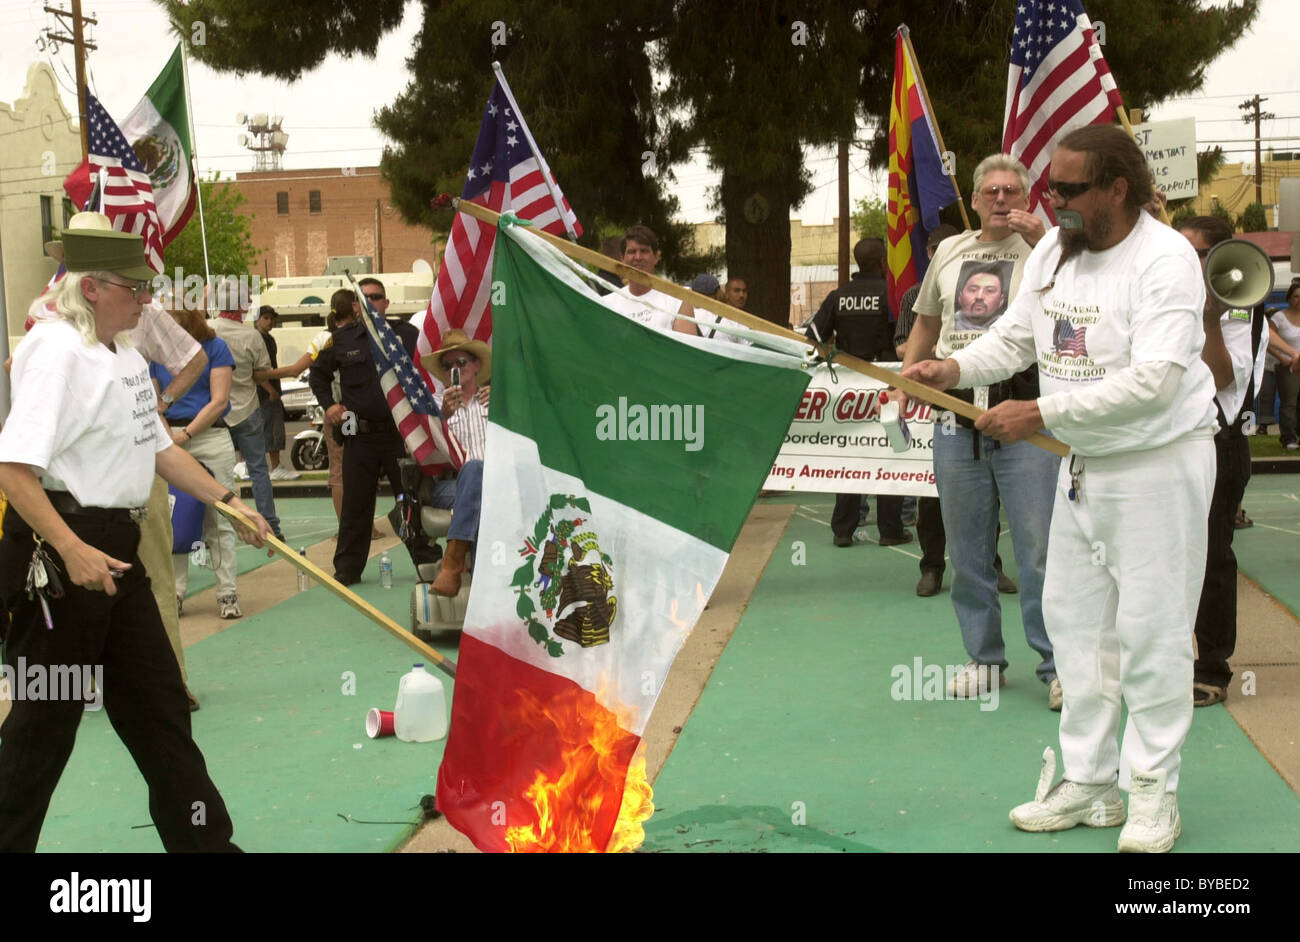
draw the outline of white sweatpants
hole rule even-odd
[[[209,565],[215,570],[218,597],[236,594],[236,560],[237,538],[234,526],[230,520],[212,507],[208,507],[205,512],[203,538],[211,553]],[[229,490],[235,490],[234,472],[235,454],[228,428],[210,428],[198,433],[186,446],[187,451],[211,470],[216,480]],[[173,555],[175,578],[175,591],[178,596],[184,596],[188,586],[188,554]]]
[[[1130,771],[1168,770],[1167,790],[1177,790],[1181,747],[1192,725],[1193,631],[1206,561],[1208,510],[1217,473],[1213,439],[1207,429],[1155,450],[1075,460],[1076,469],[1082,464],[1078,500],[1070,500],[1070,459],[1061,462],[1050,534],[1043,595],[1044,617],[1064,695],[1059,734],[1066,779],[1094,785],[1116,780],[1127,792]],[[1129,712],[1121,752],[1118,741],[1122,698]]]

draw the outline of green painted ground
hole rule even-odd
[[[1069,831],[1049,836],[1018,833],[1006,818],[1011,807],[1033,797],[1044,747],[1057,743],[1058,715],[1047,710],[1045,690],[1032,675],[1036,656],[1024,641],[1015,596],[1002,596],[1010,669],[996,709],[981,711],[979,702],[894,699],[903,692],[894,672],[922,665],[958,665],[966,660],[946,590],[930,600],[915,597],[917,544],[891,549],[869,545],[835,549],[828,530],[831,496],[802,495],[796,515],[670,758],[655,783],[656,813],[646,827],[645,851],[893,851],[1114,852],[1119,829]],[[1199,711],[1184,753],[1185,778],[1179,791],[1184,823],[1181,852],[1293,850],[1300,846],[1300,803],[1224,710]],[[806,564],[793,565],[797,540],[806,545]],[[1003,533],[1003,555],[1012,573],[1008,537]],[[1249,794],[1250,803],[1224,801],[1224,796]]]
[[[276,507],[287,542],[293,547],[308,546],[329,538],[337,531],[337,521],[331,499],[326,498],[276,498]],[[237,582],[241,576],[275,560],[267,558],[266,552],[237,542]],[[215,575],[212,569],[191,564],[189,566],[189,581],[186,598],[215,586]]]
[[[1255,475],[1249,483],[1243,505],[1255,525],[1235,532],[1233,547],[1241,570],[1300,617],[1300,474]]]
[[[399,679],[419,656],[323,590],[316,587],[186,649],[191,685],[204,705],[193,717],[195,736],[236,823],[235,841],[247,851],[361,852],[391,850],[410,835],[421,795],[432,792],[444,743],[410,744],[392,738],[369,740],[363,725],[369,707],[393,709]],[[72,758],[54,798],[39,847],[43,852],[156,851],[162,849],[148,816],[146,787],[102,712],[86,714]],[[408,624],[413,570],[405,553],[393,556],[397,588],[385,591],[377,586],[376,561],[372,559],[358,593],[402,625]],[[355,695],[344,694],[345,671],[355,674]],[[339,814],[365,821],[397,822],[378,825],[346,822]],[[438,648],[454,658],[454,649]]]

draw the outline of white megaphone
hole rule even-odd
[[[1272,264],[1266,253],[1253,243],[1239,239],[1231,239],[1215,245],[1207,254],[1205,266],[1205,277],[1208,289],[1213,298],[1230,309],[1251,309],[1266,299],[1273,289],[1274,273]]]

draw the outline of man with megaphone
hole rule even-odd
[[[1182,748],[1192,721],[1193,623],[1205,570],[1207,518],[1215,479],[1215,382],[1202,359],[1205,290],[1197,256],[1186,240],[1142,211],[1154,197],[1150,171],[1133,137],[1117,127],[1093,125],[1066,133],[1052,157],[1048,186],[1059,224],[1040,240],[1025,264],[1020,293],[988,332],[947,359],[913,363],[902,374],[936,387],[988,385],[1036,362],[1039,372],[1040,398],[1000,403],[981,416],[975,427],[1003,441],[1017,441],[1045,427],[1072,449],[1061,465],[1054,500],[1042,601],[1045,623],[1065,697],[1059,729],[1065,777],[1054,785],[1056,755],[1048,748],[1035,800],[1014,808],[1010,818],[1019,829],[1038,832],[1124,825],[1118,844],[1120,851],[1168,852],[1182,831],[1176,795]],[[1121,747],[1119,739],[1122,702],[1129,710]],[[1121,790],[1130,794],[1127,814]]]
[[[1208,288],[1203,323],[1207,340],[1201,357],[1214,375],[1219,429],[1215,436],[1217,474],[1209,513],[1206,571],[1195,623],[1197,657],[1194,666],[1193,705],[1207,706],[1224,701],[1232,674],[1227,661],[1235,649],[1237,629],[1237,564],[1232,548],[1237,508],[1243,497],[1252,466],[1247,434],[1251,431],[1254,399],[1264,371],[1269,335],[1263,302],[1271,290],[1274,277],[1271,262],[1261,250],[1249,242],[1232,239],[1232,229],[1225,220],[1210,216],[1198,216],[1183,221],[1178,227],[1202,259]]]

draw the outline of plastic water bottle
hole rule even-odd
[[[416,663],[411,671],[401,678],[394,714],[394,733],[400,740],[411,742],[427,742],[441,739],[446,736],[448,729],[446,702],[443,685],[438,678],[428,673],[422,663]]]
[[[382,588],[390,590],[393,586],[393,573],[392,560],[387,551],[383,551],[379,561],[380,583]]]
[[[298,592],[306,592],[310,587],[310,578],[305,570],[299,569],[297,573],[297,586]],[[300,547],[299,554],[305,561],[306,558],[306,551],[305,546]]]

